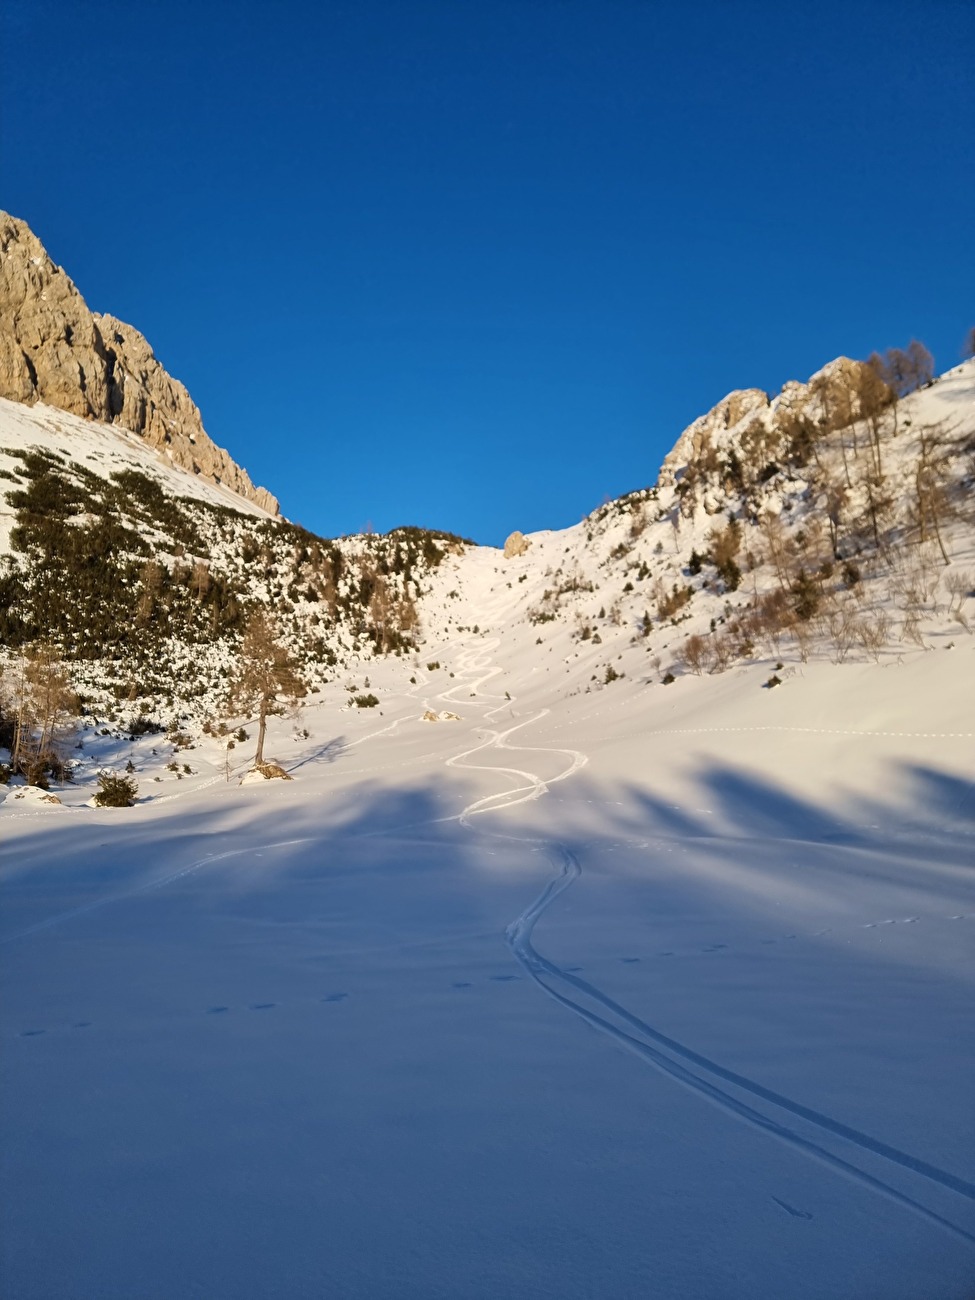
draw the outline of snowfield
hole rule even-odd
[[[7,798],[2,806],[2,1294],[12,1300],[316,1297],[651,1297],[964,1300],[975,1286],[975,1112],[971,1103],[975,911],[973,636],[868,663],[792,665],[773,691],[766,662],[665,686],[634,674],[588,690],[523,651],[538,630],[510,618],[520,564],[483,549],[453,559],[482,632],[450,632],[420,660],[368,663],[379,709],[350,710],[337,683],[294,724],[280,721],[267,750],[295,779],[242,785],[216,739],[181,754],[194,770],[177,784],[159,738],[85,738],[92,766],[134,757],[143,801],[128,811],[89,808],[90,783],[58,791],[62,806]],[[552,660],[567,661],[578,647],[556,628]]]
[[[89,696],[70,783],[47,795],[16,781],[0,788],[0,1295],[11,1300],[490,1300],[511,1295],[575,1300],[970,1300],[975,1291],[975,781],[975,549],[970,510],[975,360],[903,400],[882,447],[893,512],[881,546],[864,522],[868,444],[846,425],[820,440],[815,463],[765,466],[743,506],[719,458],[763,443],[780,407],[806,410],[812,389],[792,384],[767,407],[735,394],[683,434],[657,485],[601,507],[572,529],[531,534],[526,554],[449,544],[392,593],[415,591],[419,650],[374,657],[362,627],[368,602],[331,621],[300,717],[272,721],[266,752],[293,780],[253,780],[254,719],[216,731],[234,646],[188,642],[165,668],[173,699],[127,695],[114,663],[71,662]],[[44,447],[107,476],[120,466],[142,470],[173,496],[227,504],[225,492],[175,471],[129,436],[47,410],[0,403],[5,479],[20,482],[23,450]],[[799,580],[819,562],[826,613],[803,640],[768,624],[721,658],[791,554]],[[131,771],[140,789],[134,808],[96,809],[92,799],[99,770]],[[715,552],[736,510],[744,531],[737,581],[722,577]],[[941,523],[921,508],[935,443],[944,476]],[[305,563],[294,559],[275,589],[251,573],[252,598],[272,605]],[[206,692],[189,691],[191,668],[210,652]],[[230,563],[241,547],[233,529],[210,557]],[[342,555],[370,557],[373,538],[349,538]],[[168,726],[130,739],[140,715]],[[0,518],[0,553],[8,549],[12,511]]]

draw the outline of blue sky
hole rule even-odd
[[[650,483],[682,427],[736,386],[775,389],[842,352],[856,356],[921,337],[942,369],[954,364],[975,312],[972,214],[975,209],[975,7],[970,3],[652,3],[647,0],[358,0],[348,3],[7,0],[3,26],[0,206],[27,220],[90,304],[135,324],[200,405],[208,432],[281,499],[284,514],[325,535],[413,522],[499,543],[510,530],[568,526],[607,497]]]

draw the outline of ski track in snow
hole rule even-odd
[[[540,893],[506,929],[505,940],[521,967],[546,995],[635,1056],[732,1115],[966,1241],[975,1243],[975,1236],[917,1200],[736,1096],[732,1089],[779,1110],[866,1155],[879,1158],[974,1202],[975,1185],[786,1097],[711,1060],[658,1031],[584,979],[540,955],[533,945],[533,929],[545,912],[583,874],[579,858],[560,842],[486,831],[490,836],[540,847],[551,857],[557,873]],[[544,746],[517,746],[506,743],[512,734],[542,719],[550,710],[544,709],[503,732],[491,732],[483,742],[446,760],[446,765],[484,771],[507,773],[526,783],[472,802],[454,817],[437,820],[458,821],[472,831],[471,818],[489,812],[499,812],[540,797],[550,786],[575,774],[588,760],[580,751]],[[570,764],[561,772],[544,780],[526,769],[469,763],[463,761],[487,749],[522,750],[571,756]],[[503,669],[490,666],[490,652],[499,642],[495,638],[459,655],[456,672],[479,674],[438,697],[446,701],[460,687],[473,687],[475,692]],[[484,714],[487,719],[510,702],[508,698]]]
[[[162,888],[199,871],[203,868],[233,857],[311,842],[309,837],[249,846],[208,855],[177,871],[123,891],[96,899],[80,907],[57,914],[22,930],[0,939],[1,946],[32,935],[103,908]]]
[[[658,1031],[569,968],[562,968],[541,955],[533,945],[534,927],[548,909],[583,874],[579,857],[559,841],[506,834],[473,826],[472,819],[539,799],[550,787],[571,777],[589,762],[586,754],[573,748],[510,744],[508,738],[543,719],[551,711],[544,708],[503,731],[491,730],[479,743],[444,760],[445,766],[511,776],[517,785],[470,802],[460,813],[422,824],[458,822],[468,830],[530,846],[549,855],[557,872],[540,893],[506,929],[504,937],[514,958],[543,993],[619,1046],[729,1114],[966,1241],[975,1243],[974,1236],[917,1200],[743,1100],[736,1092],[783,1112],[829,1138],[846,1143],[861,1154],[881,1159],[970,1201],[975,1201],[975,1185],[790,1099],[710,1059]],[[3,946],[113,904],[163,888],[214,864],[233,857],[315,842],[314,836],[235,849],[208,855],[173,873],[48,918],[0,940]],[[463,689],[481,705],[495,696],[478,699],[480,688],[504,670],[490,658],[499,638],[457,643],[456,684],[434,697],[442,703],[458,705],[453,694]],[[467,760],[488,750],[554,755],[569,759],[563,770],[544,779],[526,768],[473,763]],[[350,746],[393,733],[406,717],[350,742]],[[485,722],[513,702],[508,696],[484,711]],[[719,728],[694,730],[774,730],[823,731],[814,728]],[[252,1004],[250,1010],[267,1010],[277,1004]],[[346,998],[345,993],[328,995],[327,1002]],[[415,696],[425,683],[420,682],[408,695]],[[390,835],[390,828],[366,834]],[[228,1008],[215,1007],[209,1013],[216,1014]]]

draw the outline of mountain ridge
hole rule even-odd
[[[272,515],[280,514],[277,499],[265,488],[254,485],[246,471],[206,434],[200,412],[183,384],[169,375],[140,331],[111,315],[91,312],[70,276],[52,260],[27,223],[0,210],[0,396],[27,404],[41,402],[81,417],[123,427],[142,438],[178,468],[225,487]]]
[[[653,484],[606,503],[569,528],[512,535],[504,551],[441,533],[411,528],[326,540],[267,512],[259,494],[236,495],[220,473],[187,473],[167,445],[120,422],[152,427],[139,383],[127,387],[126,375],[148,373],[151,351],[140,334],[113,318],[92,316],[70,282],[25,235],[20,250],[34,248],[21,277],[44,310],[34,339],[47,358],[50,394],[40,402],[16,331],[0,330],[0,356],[23,357],[15,399],[0,399],[0,480],[0,544],[0,639],[8,652],[53,639],[91,705],[108,715],[185,717],[199,724],[219,716],[246,619],[257,608],[270,613],[316,692],[341,692],[362,665],[396,657],[411,684],[424,661],[449,665],[459,638],[500,637],[502,670],[517,678],[527,666],[561,693],[598,692],[624,676],[651,685],[769,660],[773,677],[814,659],[880,659],[950,641],[954,630],[971,630],[967,604],[975,579],[961,564],[974,563],[971,498],[975,475],[975,360],[935,379],[916,344],[922,366],[904,379],[905,352],[865,362],[839,357],[773,396],[758,389],[735,389],[678,435]],[[96,352],[105,336],[115,349],[117,423],[105,420],[109,391],[79,384],[78,347]],[[64,301],[76,311],[78,334],[71,329]],[[186,436],[189,457],[200,448]]]

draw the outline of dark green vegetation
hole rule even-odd
[[[319,676],[343,653],[400,653],[412,647],[416,626],[415,602],[423,576],[463,542],[449,534],[400,527],[388,535],[324,540],[293,524],[237,512],[233,508],[169,494],[156,478],[129,468],[103,478],[77,462],[38,447],[6,453],[19,461],[5,500],[15,513],[10,557],[0,563],[0,643],[13,651],[43,638],[52,642],[68,662],[99,664],[99,676],[119,701],[153,700],[155,708],[173,708],[192,699],[225,694],[227,666],[233,661],[248,614],[259,607],[269,611],[302,667]]]
[[[123,775],[108,773],[100,773],[98,779],[98,789],[94,796],[94,803],[100,807],[131,807],[138,795],[138,785],[134,778]]]

